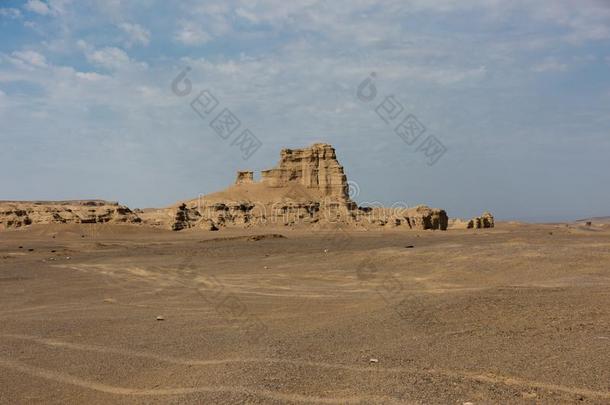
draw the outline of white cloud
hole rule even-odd
[[[111,70],[123,70],[133,68],[141,69],[146,68],[148,64],[134,60],[122,49],[115,47],[107,47],[96,49],[82,39],[77,42],[77,47],[83,51],[88,61],[97,66]]]
[[[38,14],[45,15],[51,14],[51,10],[48,5],[44,2],[40,0],[27,0],[29,1],[25,4],[25,8],[29,10]]]
[[[99,81],[107,79],[109,79],[109,77],[104,75],[99,74],[95,72],[76,72],[75,75],[80,79],[82,79],[88,81]]]
[[[0,8],[0,17],[5,17],[9,18],[16,19],[21,17],[21,13],[19,9],[11,8]]]
[[[24,7],[25,9],[40,15],[45,15],[60,16],[66,14],[68,7],[67,7],[73,0],[48,0],[47,2],[40,0],[28,0]]]
[[[89,62],[93,63],[100,66],[111,69],[117,69],[129,63],[130,59],[126,52],[118,48],[114,47],[106,47],[101,49],[91,52],[86,55]]]
[[[92,48],[87,42],[81,39],[78,39],[76,43],[78,49],[85,51],[91,50]]]
[[[538,73],[549,72],[565,72],[568,68],[568,64],[562,63],[557,60],[553,58],[549,58],[544,61],[534,65],[531,70]]]
[[[128,37],[126,44],[127,46],[140,45],[148,45],[150,41],[150,32],[139,24],[131,23],[120,23],[119,27]]]
[[[50,8],[53,14],[58,15],[62,15],[66,14],[67,10],[68,10],[70,5],[73,1],[74,0],[49,0],[49,2]]]
[[[44,25],[39,24],[39,23],[32,21],[24,21],[23,24],[24,27],[29,29],[36,33],[37,34],[43,36],[45,36],[45,32]]]
[[[240,7],[241,8],[237,8],[235,12],[237,16],[241,17],[252,23],[258,23],[260,20],[255,13],[252,12]]]
[[[22,51],[16,51],[12,53],[13,61],[18,65],[28,67],[46,67],[47,65],[45,56],[35,51],[27,50]]]
[[[177,33],[176,31],[175,38],[177,41],[189,46],[200,45],[204,44],[212,40],[212,37],[205,31],[204,31],[200,25],[190,21],[181,21],[181,27]]]
[[[572,0],[548,0],[550,1],[532,2],[527,2],[520,5],[521,9],[531,15],[533,19],[554,25],[563,29],[567,32],[558,37],[563,41],[577,45],[589,41],[594,41],[608,39],[610,38],[610,7],[607,1],[591,0],[581,0],[577,3]]]

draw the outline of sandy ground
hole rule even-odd
[[[429,404],[498,403],[610,403],[610,228],[557,225],[499,225],[496,229],[472,231],[333,232],[273,231],[286,237],[249,238],[268,231],[170,232],[131,227],[49,226],[0,233],[0,404],[58,403],[219,404],[261,403],[368,404],[421,403]]]

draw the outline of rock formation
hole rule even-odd
[[[235,184],[250,184],[254,182],[254,178],[253,173],[252,171],[239,171],[238,170],[236,179]]]
[[[465,220],[458,218],[452,218],[449,222],[449,228],[454,229],[473,229],[492,228],[495,226],[494,219],[493,215],[488,212],[484,212],[481,216],[473,218],[469,220]]]
[[[349,201],[347,179],[343,169],[336,158],[335,149],[329,144],[317,143],[308,148],[298,149],[285,149],[281,150],[280,162],[276,168],[262,171],[262,183],[270,187],[279,188],[284,188],[296,183],[318,192],[320,197],[327,197],[338,201],[345,202]]]
[[[494,218],[492,214],[488,212],[484,212],[481,216],[473,218],[468,224],[468,228],[480,229],[481,228],[493,228],[495,224],[494,222]]]
[[[138,210],[133,212],[117,203],[96,200],[47,202],[0,202],[0,225],[7,227],[18,227],[41,223],[141,223],[145,225],[179,231],[191,228],[216,230],[228,227],[281,226],[323,228],[331,226],[343,226],[366,229],[378,227],[413,229],[447,229],[448,219],[444,210],[420,206],[409,208],[360,207],[350,199],[347,178],[332,146],[324,143],[316,143],[305,149],[282,149],[278,166],[261,172],[261,180],[256,182],[252,171],[238,171],[234,185],[222,191],[206,195],[197,199],[180,202],[167,208]],[[481,224],[493,224],[493,217],[481,217]]]
[[[235,184],[223,191],[206,195],[201,198],[180,203],[170,208],[165,218],[174,218],[164,226],[177,230],[191,228],[209,228],[265,226],[324,227],[334,224],[353,227],[401,227],[411,229],[447,229],[448,219],[445,211],[424,206],[397,209],[374,207],[359,207],[350,199],[347,179],[342,166],[338,162],[334,148],[330,145],[318,143],[308,148],[282,150],[279,163],[276,167],[261,172],[261,181],[255,183],[252,171],[238,171]]]
[[[136,224],[141,222],[140,218],[128,208],[117,203],[99,200],[75,200],[71,201],[6,201],[0,202],[0,228],[17,228],[34,224],[69,223],[129,223]]]

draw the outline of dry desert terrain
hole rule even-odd
[[[274,230],[171,231],[126,225],[35,225],[24,230],[0,231],[0,403],[177,404],[319,404],[610,403],[610,226],[599,224],[559,224],[537,225],[499,223],[493,229],[436,231]]]

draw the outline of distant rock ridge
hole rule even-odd
[[[88,200],[34,200],[30,201],[24,200],[0,200],[0,204],[17,204],[40,205],[53,205],[60,206],[58,205],[79,206],[118,206],[119,202],[94,199]]]
[[[0,228],[17,228],[37,224],[92,223],[126,223],[137,224],[142,221],[136,214],[126,207],[114,202],[99,200],[70,200],[66,201],[0,201]]]

